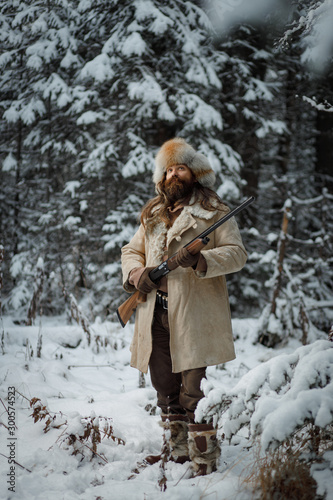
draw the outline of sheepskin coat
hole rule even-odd
[[[172,371],[177,373],[185,370],[223,363],[235,358],[229,302],[225,275],[239,271],[245,264],[247,256],[235,219],[232,218],[210,234],[210,241],[202,252],[207,264],[207,271],[201,275],[191,268],[178,268],[168,274],[168,312],[170,331],[170,349],[172,361]],[[134,293],[135,289],[128,281],[129,274],[134,268],[156,266],[162,262],[166,246],[169,257],[227,213],[229,209],[223,204],[222,210],[206,211],[197,203],[185,206],[171,228],[167,230],[163,222],[158,223],[151,232],[147,235],[142,224],[132,239],[122,250],[123,285],[126,290]],[[147,374],[152,348],[152,327],[156,294],[156,289],[147,295],[147,302],[137,305],[134,335],[131,345],[131,365]]]

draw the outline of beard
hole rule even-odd
[[[191,194],[193,190],[193,181],[184,181],[176,177],[173,177],[168,180],[165,180],[164,186],[164,190],[165,194],[170,202],[174,203],[185,198]]]

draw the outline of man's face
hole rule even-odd
[[[191,194],[195,180],[195,179],[190,168],[185,165],[175,165],[168,167],[166,174],[164,185],[165,192],[169,199],[173,202],[186,197],[186,196]]]
[[[182,180],[189,181],[193,180],[193,175],[191,170],[190,169],[190,168],[183,164],[178,164],[180,165],[176,165],[168,167],[166,174],[166,179],[167,181],[172,178],[177,177]]]

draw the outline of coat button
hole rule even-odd
[[[174,239],[176,239],[176,241],[181,241],[181,236],[178,236]]]

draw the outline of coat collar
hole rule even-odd
[[[182,210],[180,214],[175,221],[172,227],[168,230],[163,222],[156,224],[148,238],[149,243],[148,244],[151,258],[154,262],[150,265],[159,265],[163,260],[164,252],[164,248],[169,246],[173,239],[180,240],[183,233],[192,227],[195,229],[197,226],[196,218],[208,220],[212,219],[216,215],[217,211],[208,211],[202,208],[199,201],[191,204],[192,199],[189,205],[186,205]]]

